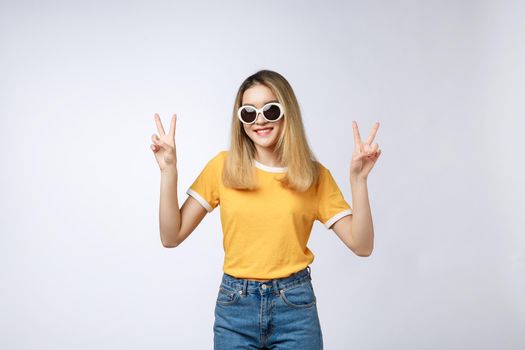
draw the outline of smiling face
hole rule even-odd
[[[276,122],[269,122],[265,120],[263,116],[259,114],[254,124],[243,124],[244,129],[249,138],[253,141],[257,149],[262,148],[269,150],[273,150],[283,127],[285,115]],[[243,94],[242,105],[251,105],[259,109],[269,102],[278,102],[277,99],[273,93],[267,86],[260,84],[256,84],[246,90]]]

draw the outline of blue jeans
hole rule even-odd
[[[322,332],[317,311],[316,298],[311,281],[310,266],[284,278],[279,278],[264,282],[236,278],[224,272],[218,293],[215,307],[214,338],[214,350],[255,349],[298,350],[319,350],[323,348]]]

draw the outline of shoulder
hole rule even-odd
[[[219,151],[216,155],[216,157],[223,159],[228,155],[229,151],[227,150],[223,150]]]
[[[222,150],[217,153],[216,153],[209,159],[210,163],[211,161],[222,160],[227,156],[228,151],[224,150]]]
[[[318,166],[318,167],[320,171],[327,171],[328,169],[320,162],[316,160],[316,161],[313,162]]]
[[[326,167],[320,162],[316,160],[316,161],[313,162],[317,165],[318,169],[319,178],[320,177],[324,177],[328,174],[330,174],[330,172],[328,168]]]
[[[213,159],[216,160],[217,163],[223,163],[226,158],[228,154],[228,151],[226,150],[221,150],[215,155]]]
[[[217,153],[208,161],[208,165],[216,167],[218,167],[222,166],[227,155],[228,151],[224,150],[222,150]]]
[[[317,185],[323,187],[323,188],[332,186],[335,182],[335,179],[330,170],[320,162],[316,161],[316,163],[318,166],[318,178]]]

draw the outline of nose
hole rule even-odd
[[[262,112],[259,112],[256,118],[256,122],[254,123],[259,124],[265,124],[266,122],[266,121],[262,115]]]

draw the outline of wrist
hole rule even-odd
[[[178,174],[176,166],[171,166],[173,167],[168,167],[164,169],[161,170],[161,176],[166,177],[176,177]]]
[[[367,183],[367,176],[362,176],[352,175],[351,174],[350,179],[351,184]]]

